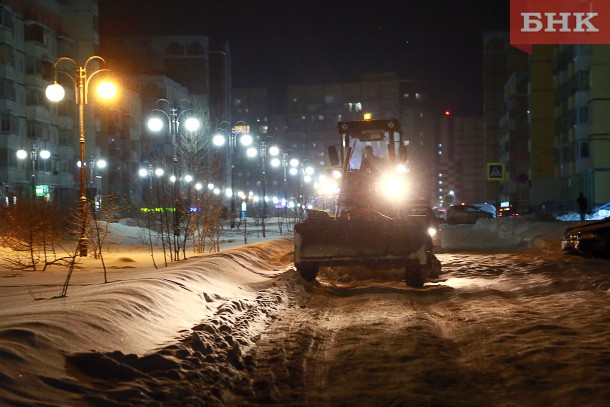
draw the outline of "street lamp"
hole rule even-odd
[[[281,159],[275,158],[271,160],[271,166],[276,167],[282,166],[283,170],[284,198],[287,202],[289,198],[287,189],[288,178],[288,174],[294,176],[298,174],[300,161],[295,157],[288,159],[288,152],[284,152]],[[292,151],[291,149],[287,151]]]
[[[90,157],[90,163],[89,161],[90,171],[90,178],[89,182],[90,186],[90,193],[92,198],[95,199],[95,197],[93,194],[94,189],[96,184],[95,179],[96,181],[95,168],[102,169],[106,168],[107,164],[106,160],[102,159],[100,159],[94,160],[93,157]],[[98,195],[100,194],[95,194]]]
[[[175,258],[178,259],[179,253],[180,220],[179,207],[179,172],[177,150],[177,137],[179,133],[181,124],[183,124],[187,131],[194,132],[200,128],[201,122],[195,117],[187,115],[193,112],[192,107],[183,108],[185,101],[189,106],[193,106],[189,99],[181,99],[177,105],[164,98],[155,101],[153,112],[164,115],[167,120],[169,131],[172,141],[172,168],[173,174],[169,177],[173,184],[172,189],[174,208],[173,222],[174,224],[174,246]],[[158,132],[162,130],[165,124],[161,117],[155,116],[149,119],[147,124],[149,129],[154,132]]]
[[[222,128],[217,129],[218,132],[212,137],[212,142],[215,146],[220,147],[224,145],[228,141],[229,146],[228,147],[227,156],[230,163],[230,188],[231,192],[229,197],[231,201],[231,220],[230,227],[235,229],[235,213],[236,209],[235,200],[235,153],[237,146],[237,136],[240,134],[239,140],[241,145],[248,146],[252,144],[253,138],[249,133],[249,127],[244,121],[239,121],[232,125],[226,121],[222,121],[220,125],[224,124],[229,125],[230,131],[228,131]]]
[[[289,199],[288,188],[288,174],[292,175],[296,175],[298,172],[299,160],[295,157],[288,159],[289,152],[295,153],[290,149],[281,154],[281,158],[273,158],[270,162],[273,167],[277,167],[282,166],[283,170],[283,187],[284,198],[281,205],[284,209],[284,216],[286,217],[288,210],[288,203]]]
[[[149,182],[149,199],[151,199],[153,194],[152,192],[153,188],[153,181],[152,183],[153,175],[153,166],[152,164],[148,164],[147,168],[143,167],[138,170],[138,173],[141,178],[148,178]],[[142,197],[143,201],[145,201],[144,196],[144,192],[143,190]]]
[[[31,147],[30,154],[31,164],[31,192],[32,200],[35,200],[36,196],[36,165],[37,157],[39,157],[46,160],[46,159],[50,158],[51,153],[45,148],[41,148],[34,143],[33,143]],[[28,157],[28,153],[25,149],[21,149],[16,152],[17,159],[23,160]]]
[[[265,141],[260,141],[258,150],[253,146],[247,149],[247,156],[252,158],[260,155],[261,160],[262,176],[261,182],[262,186],[262,232],[263,238],[267,237],[266,236],[265,224],[266,212],[267,201],[266,188],[266,162],[267,152],[270,156],[275,157],[280,154],[280,148],[274,145],[268,146]]]
[[[65,90],[57,81],[57,74],[61,73],[69,77],[72,81],[74,86],[76,102],[79,107],[79,132],[80,154],[80,162],[84,163],[86,158],[85,151],[84,110],[84,105],[88,103],[88,92],[91,79],[100,72],[109,71],[105,68],[98,68],[88,71],[88,65],[96,60],[105,63],[105,60],[99,56],[90,56],[81,67],[74,59],[67,57],[61,57],[56,60],[53,65],[53,83],[47,87],[45,93],[48,99],[54,102],[59,102],[65,97]],[[79,251],[81,257],[86,257],[88,250],[87,227],[87,212],[86,179],[85,166],[81,164],[80,173],[80,197],[81,215],[82,219],[81,224],[81,234],[79,240]],[[98,86],[98,95],[103,99],[112,99],[116,94],[116,87],[111,82],[101,82]],[[74,70],[72,73],[65,71],[58,71],[57,67],[62,61],[71,64]]]

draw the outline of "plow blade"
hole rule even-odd
[[[425,227],[417,223],[401,223],[394,221],[373,220],[339,221],[328,220],[321,222],[304,222],[295,226],[295,265],[305,280],[314,280],[320,267],[360,265],[370,267],[397,268],[405,267],[405,277],[409,285],[422,286],[427,270],[433,267],[432,262],[436,260],[431,251],[432,245]]]

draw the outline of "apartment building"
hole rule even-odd
[[[555,175],[555,137],[554,98],[555,90],[553,81],[552,62],[554,47],[547,45],[535,45],[529,59],[529,78],[527,102],[527,118],[529,135],[528,148],[530,162],[529,167],[529,204],[530,210],[554,210],[560,200],[559,180]]]
[[[594,207],[610,202],[610,170],[608,164],[610,157],[610,74],[610,45],[557,45],[535,46],[531,55],[509,48],[507,34],[491,33],[485,36],[485,117],[486,163],[495,160],[505,165],[506,171],[502,180],[487,182],[487,196],[509,203],[520,210],[538,210],[565,211],[574,209],[576,196],[582,191]],[[498,100],[500,84],[502,88],[502,97]]]
[[[53,63],[59,54],[68,50],[75,50],[78,40],[71,37],[65,27],[69,25],[69,19],[79,12],[71,2],[59,2],[51,0],[25,1],[5,1],[0,6],[0,110],[2,136],[0,140],[0,197],[3,204],[13,203],[20,196],[31,193],[35,187],[36,194],[59,203],[77,203],[76,175],[78,170],[76,166],[78,159],[77,112],[72,91],[72,101],[67,101],[55,107],[45,98],[45,89],[52,79]],[[92,1],[87,12],[90,20],[96,19],[94,5]],[[21,160],[17,158],[17,150],[27,150],[27,156]],[[40,154],[42,150],[50,151],[50,157],[44,160]],[[77,53],[70,53],[72,57],[77,58]],[[66,114],[71,114],[71,119],[66,118]],[[69,11],[69,17],[63,11]]]
[[[484,169],[483,118],[475,116],[467,117],[455,116],[448,110],[439,120],[438,165],[438,194],[437,201],[439,206],[445,206],[457,203],[485,203],[484,193],[485,177]]]
[[[510,45],[509,34],[502,32],[490,32],[483,35],[483,47],[484,69],[483,75],[484,97],[484,123],[485,167],[481,168],[481,172],[486,172],[487,164],[500,162],[503,148],[502,139],[506,137],[502,128],[501,121],[505,113],[505,84],[512,74],[518,72],[526,72],[528,68],[528,59],[526,54]],[[488,180],[486,176],[485,187],[485,201],[490,202],[499,202],[502,194],[502,180]]]
[[[560,200],[568,206],[574,202],[579,192],[583,192],[594,206],[610,202],[610,45],[561,45],[554,47],[553,62],[553,76],[555,91],[555,120],[556,176],[560,184]]]
[[[516,211],[523,213],[529,209],[530,169],[529,130],[527,119],[528,99],[528,86],[530,78],[528,72],[515,72],[508,79],[504,87],[504,110],[499,122],[500,129],[499,133],[500,155],[500,162],[505,164],[505,173],[503,179],[500,183],[500,192],[499,203],[509,203]]]

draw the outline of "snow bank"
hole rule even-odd
[[[590,214],[585,215],[585,220],[589,221],[590,220],[599,220],[604,219],[610,216],[610,210],[605,209],[601,209]],[[558,216],[557,219],[561,221],[580,221],[580,215],[577,213],[569,213],[564,215]]]
[[[560,239],[569,224],[557,221],[540,221],[525,217],[513,218],[479,219],[476,224],[466,224],[454,225],[442,224],[440,230],[440,251],[505,251],[525,248],[529,247],[551,251],[559,249]]]
[[[92,377],[144,379],[159,368],[178,369],[175,357],[155,357],[151,360],[145,355],[185,335],[183,352],[196,353],[200,358],[229,357],[223,352],[234,350],[233,358],[241,354],[236,348],[246,349],[280,306],[286,306],[287,298],[278,297],[278,290],[269,293],[265,290],[272,278],[285,272],[291,262],[290,251],[292,244],[289,239],[276,239],[210,255],[194,257],[157,270],[149,266],[142,266],[147,256],[137,252],[139,247],[122,246],[121,257],[114,262],[110,255],[107,263],[129,267],[109,267],[108,283],[104,283],[98,262],[91,258],[84,259],[74,274],[66,298],[58,297],[65,275],[65,270],[38,272],[1,271],[0,294],[0,405],[77,405],[79,399],[92,391],[88,385],[76,383],[74,368]],[[220,345],[209,341],[219,333],[223,341]],[[118,230],[128,232],[124,225],[112,224]],[[99,405],[108,404],[109,400],[97,399]]]

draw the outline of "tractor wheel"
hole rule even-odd
[[[429,277],[433,279],[439,278],[442,269],[442,265],[441,263],[433,253],[429,252],[427,256],[428,256]]]
[[[317,276],[318,272],[318,266],[309,264],[307,265],[297,265],[297,269],[304,280],[310,282],[315,280]]]
[[[424,283],[424,275],[423,271],[422,266],[418,265],[413,266],[408,264],[405,268],[405,281],[407,286],[415,288],[419,288],[423,287]]]

